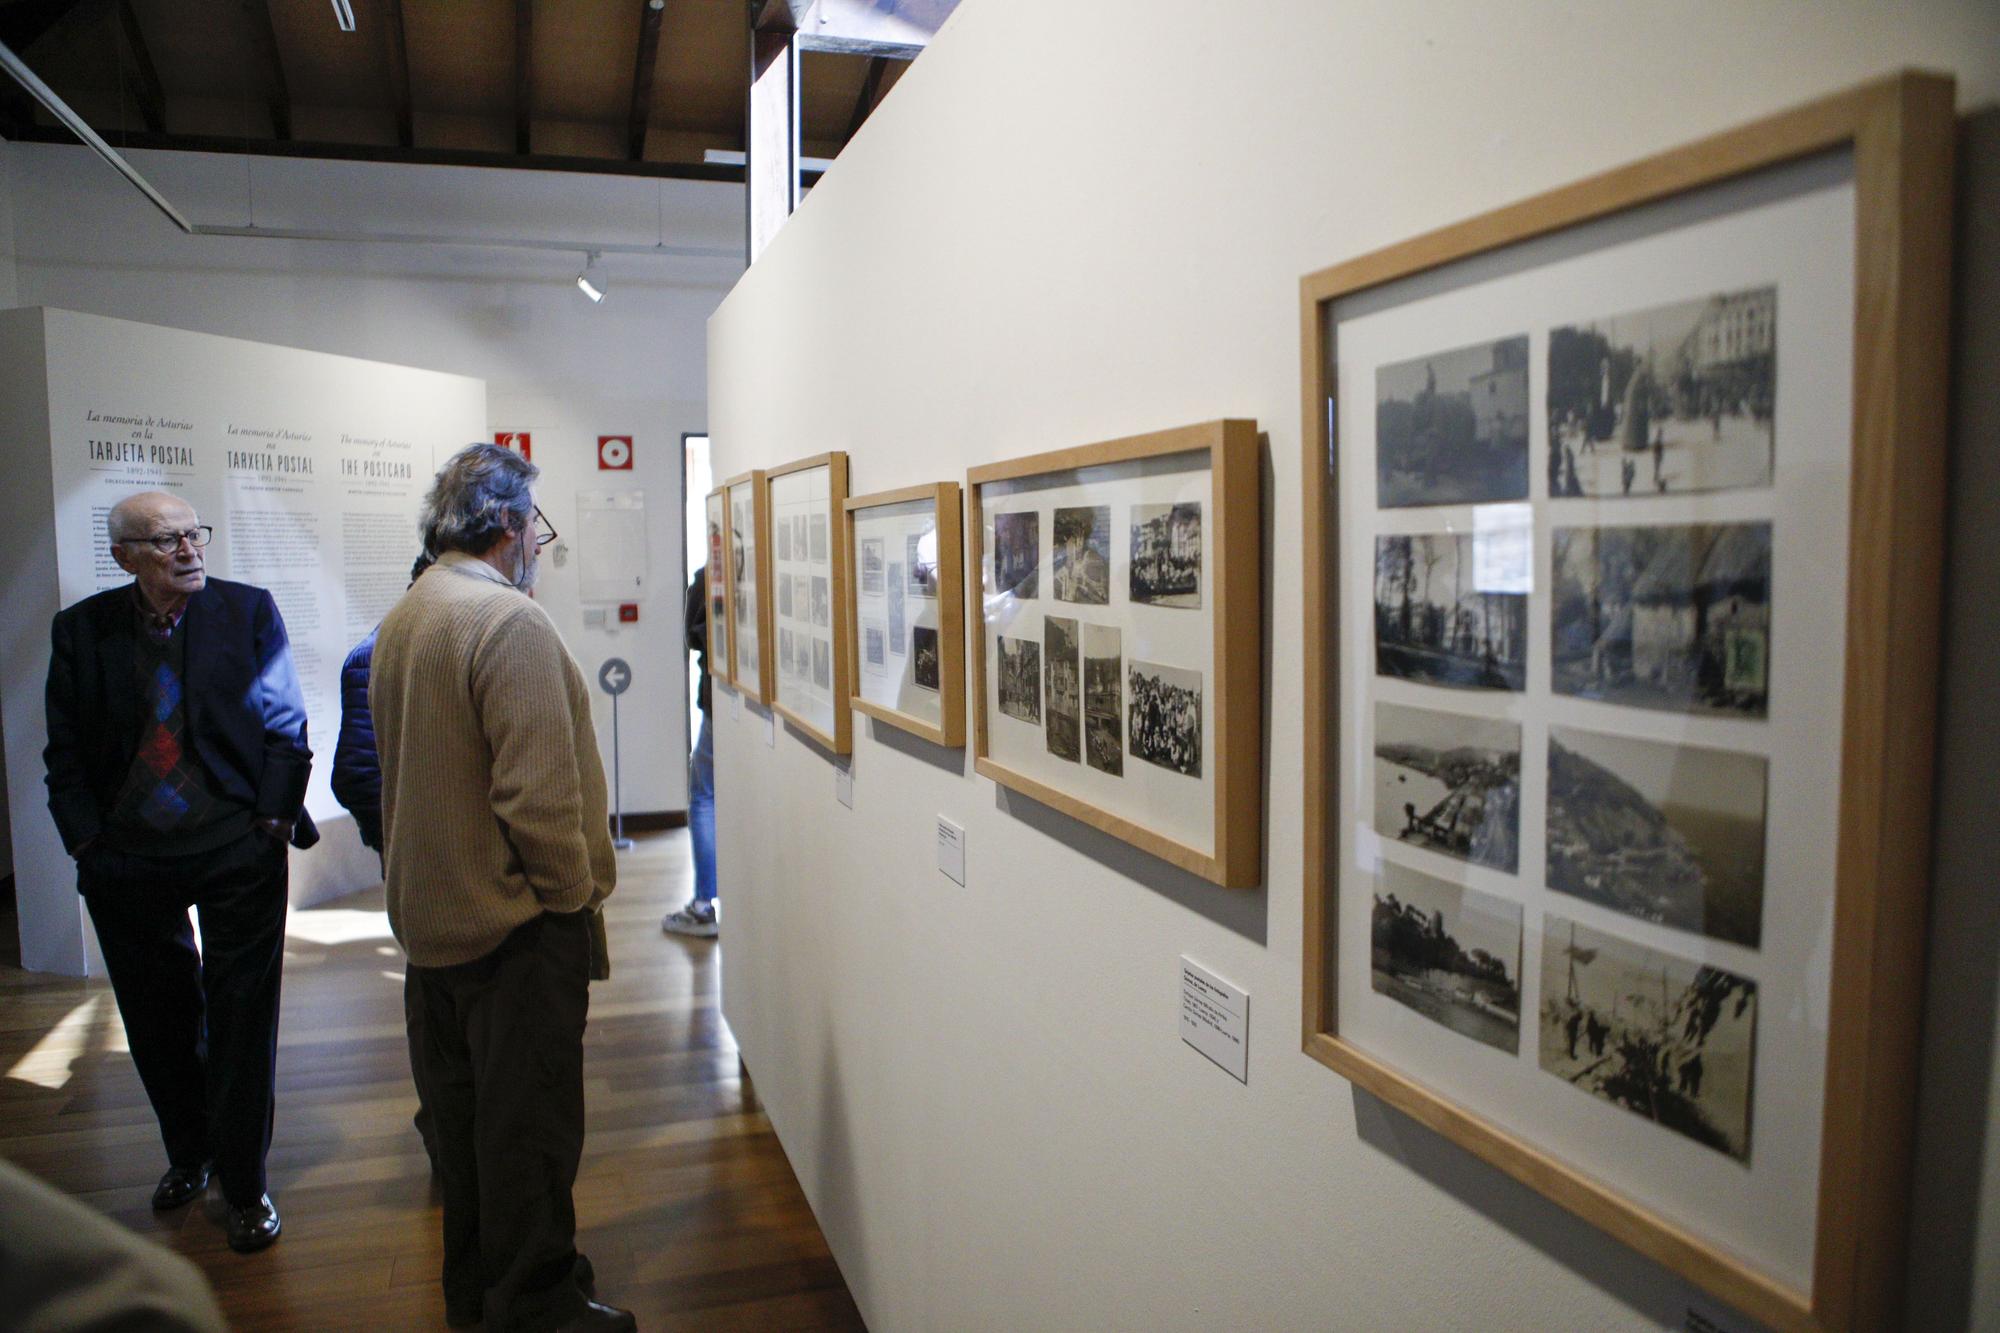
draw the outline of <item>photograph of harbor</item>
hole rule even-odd
[[[1506,899],[1435,878],[1392,862],[1382,863],[1372,914],[1371,979],[1373,990],[1458,1033],[1513,1055],[1519,1051],[1522,908]]]

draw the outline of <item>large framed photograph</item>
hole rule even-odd
[[[718,487],[705,497],[706,541],[707,546],[706,579],[708,645],[707,657],[711,681],[734,686],[733,636],[731,632],[730,588],[732,582],[730,564],[732,545],[729,539],[729,499],[726,487]]]
[[[769,706],[777,673],[769,658],[773,635],[770,512],[764,472],[754,469],[724,483],[730,527],[729,600],[732,684],[747,698]]]
[[[967,479],[971,564],[980,579],[972,645],[975,769],[989,778],[1227,888],[1255,887],[1262,879],[1261,746],[1260,486],[1255,423],[1229,419],[973,468]]]
[[[831,451],[761,473],[768,527],[783,532],[770,573],[772,582],[790,582],[791,594],[779,604],[791,608],[775,622],[778,653],[770,706],[822,747],[840,756],[851,752],[850,694],[856,643],[845,610],[851,603],[847,589],[853,576],[847,548],[844,508],[848,487],[848,455]],[[881,654],[888,661],[886,635]]]
[[[1894,1327],[1912,1125],[1938,622],[1953,96],[1950,80],[1915,74],[1888,79],[1309,275],[1302,281],[1305,521],[1305,1051],[1341,1075],[1762,1322],[1781,1328]]]
[[[851,498],[845,502],[846,546],[854,565],[847,580],[852,593],[845,612],[851,637],[861,648],[859,669],[853,674],[852,708],[945,747],[965,744],[965,684],[960,487],[952,481]]]

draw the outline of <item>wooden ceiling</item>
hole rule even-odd
[[[357,30],[341,32],[331,0],[0,0],[0,39],[112,145],[742,180],[742,168],[703,162],[708,149],[743,151],[749,80],[749,0],[562,0],[351,0]],[[901,75],[904,61],[808,50],[801,58],[801,131],[805,156],[832,158]],[[49,114],[0,74],[0,136],[27,141],[73,141]]]

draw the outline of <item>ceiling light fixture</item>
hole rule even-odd
[[[356,23],[350,0],[332,0],[332,4],[339,29],[344,32],[354,32],[356,28]]]
[[[594,304],[602,302],[606,293],[606,286],[600,266],[600,254],[595,251],[588,251],[586,255],[586,263],[584,269],[576,278],[576,284],[580,291]]]

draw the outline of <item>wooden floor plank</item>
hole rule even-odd
[[[8,959],[0,969],[0,1155],[193,1260],[208,1275],[233,1323],[244,1329],[442,1329],[440,1208],[411,1119],[415,1109],[402,1022],[402,969],[377,889],[293,915],[289,924],[271,1180],[287,1229],[275,1248],[253,1257],[232,1254],[205,1205],[156,1216],[146,1202],[164,1163],[157,1128],[130,1060],[107,985],[24,973]],[[636,1310],[642,1330],[859,1329],[864,1325],[769,1123],[759,1110],[720,1012],[720,943],[662,936],[658,919],[687,897],[691,879],[685,830],[643,836],[620,860],[621,886],[607,913],[615,976],[594,986],[586,1044],[588,1135],[576,1193],[580,1247],[591,1256],[603,1297]]]

